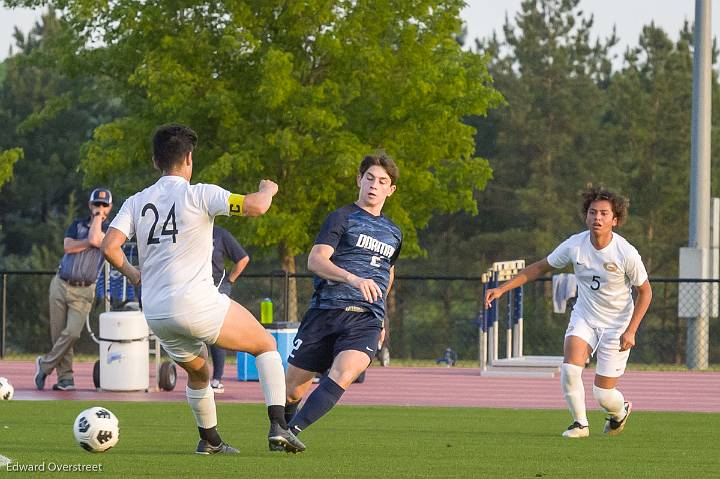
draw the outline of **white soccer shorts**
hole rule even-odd
[[[217,299],[212,309],[199,314],[182,314],[166,318],[148,319],[148,324],[169,356],[176,362],[188,362],[203,354],[204,344],[212,345],[216,342],[230,305],[230,298],[224,294],[217,293]]]
[[[587,342],[596,354],[596,374],[608,377],[619,377],[624,374],[629,356],[630,350],[620,352],[620,337],[625,330],[626,324],[619,328],[596,328],[591,326],[582,318],[573,315],[566,331],[565,337],[572,336],[576,336]]]

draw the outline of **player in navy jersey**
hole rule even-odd
[[[287,391],[286,420],[294,433],[298,434],[325,414],[334,406],[348,387],[369,365],[376,352],[385,314],[385,300],[392,285],[395,262],[402,246],[402,234],[399,228],[381,213],[385,200],[395,192],[399,171],[393,160],[383,153],[365,157],[361,162],[357,179],[359,190],[358,200],[331,213],[324,223],[308,258],[308,269],[314,273],[314,293],[295,339],[286,377]],[[321,373],[329,369],[328,374],[321,379],[318,386],[298,412],[297,407],[310,386],[316,372]]]

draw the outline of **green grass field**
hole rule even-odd
[[[263,405],[220,404],[218,408],[223,439],[242,450],[240,456],[197,456],[192,454],[198,438],[189,408],[183,403],[136,403],[102,402],[119,417],[121,432],[119,445],[104,454],[88,454],[73,441],[72,424],[78,412],[97,403],[69,401],[11,401],[0,404],[0,453],[20,464],[102,464],[102,477],[156,477],[329,478],[346,477],[406,478],[429,477],[548,478],[605,477],[636,478],[718,477],[720,466],[717,437],[720,426],[720,414],[634,412],[623,435],[606,438],[602,433],[603,415],[598,411],[590,411],[591,438],[578,440],[561,439],[560,434],[569,421],[566,411],[445,408],[339,406],[301,436],[309,450],[299,455],[267,452],[265,409]],[[51,473],[0,472],[9,477],[52,477]],[[87,473],[63,473],[57,477],[89,477]]]

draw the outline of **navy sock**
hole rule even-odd
[[[290,423],[292,419],[295,415],[300,404],[300,401],[298,401],[294,403],[286,403],[284,414],[285,419],[288,424]]]
[[[303,407],[294,417],[289,424],[291,431],[297,435],[301,431],[305,429],[324,415],[339,401],[345,390],[330,378],[325,376],[320,380],[319,385],[316,389],[308,398]]]

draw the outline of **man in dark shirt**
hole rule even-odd
[[[107,218],[112,208],[112,196],[110,190],[98,188],[91,193],[88,205],[91,214],[89,218],[75,220],[67,229],[64,240],[64,255],[61,260],[57,274],[51,281],[49,293],[49,302],[51,334],[53,345],[51,352],[36,358],[35,384],[38,390],[44,389],[46,378],[53,370],[57,370],[58,382],[53,386],[54,390],[70,391],[75,389],[72,365],[73,359],[73,345],[80,336],[94,301],[95,285],[103,260],[99,247],[104,237],[109,224]]]
[[[323,225],[308,258],[308,269],[314,273],[314,294],[294,341],[294,347],[289,356],[289,365],[286,377],[287,389],[286,418],[291,429],[296,435],[320,418],[334,406],[348,387],[369,365],[376,352],[385,314],[385,300],[392,285],[395,261],[399,255],[402,243],[402,233],[396,225],[381,213],[386,199],[394,193],[399,172],[393,160],[384,154],[365,156],[361,163],[357,177],[359,192],[358,201],[331,213]],[[316,372],[322,373],[330,368],[328,374],[321,379],[317,388],[308,398],[303,408],[297,411],[300,401],[311,385]]]
[[[213,280],[220,293],[230,296],[232,290],[232,286],[248,264],[250,259],[247,253],[230,232],[219,226],[213,226],[213,239],[212,270]],[[226,354],[226,350],[215,345],[211,345],[210,349],[213,365],[213,373],[211,386],[217,394],[225,391],[222,383]],[[230,259],[234,264],[233,269],[227,275],[224,265],[225,258]]]

